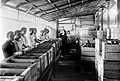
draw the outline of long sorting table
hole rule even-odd
[[[24,54],[20,55],[15,55],[8,58],[4,60],[0,63],[0,81],[48,81],[50,79],[51,75],[54,75],[55,71],[55,66],[57,62],[57,61],[59,58],[61,53],[61,49],[60,48],[62,44],[61,41],[62,43],[61,39],[54,39],[56,40],[48,41],[47,41],[41,44],[38,44],[36,48],[33,48],[33,49],[29,51]]]

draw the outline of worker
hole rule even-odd
[[[36,32],[37,34],[37,28],[33,28],[33,31],[34,39],[36,43],[40,43],[40,41],[37,37]]]
[[[45,40],[48,41],[50,40],[49,33],[49,29],[45,28],[44,31],[45,36]]]
[[[28,41],[26,36],[25,35],[27,31],[27,28],[26,27],[22,27],[21,30],[21,39],[23,43],[23,47],[25,48],[30,46],[28,46]]]
[[[21,30],[21,39],[23,48],[25,51],[29,51],[31,49],[29,45],[28,46],[28,41],[26,35],[25,37],[27,30],[27,28],[26,27],[22,27]]]
[[[2,50],[5,58],[7,58],[15,54],[22,54],[22,52],[16,52],[15,44],[13,42],[14,38],[14,34],[13,31],[9,31],[7,34],[7,39],[8,39],[2,46]]]
[[[14,41],[16,49],[16,51],[20,52],[24,52],[24,48],[25,48],[23,45],[23,43],[21,39],[21,31],[20,30],[16,30],[15,33],[15,37]]]
[[[28,43],[31,48],[32,48],[36,47],[36,43],[34,39],[35,39],[34,34],[34,28],[29,28],[29,33],[30,31],[28,38]]]
[[[66,29],[63,29],[60,34],[60,36],[62,40],[62,56],[65,56],[67,53],[67,46],[66,48],[67,44],[67,34],[65,30]]]
[[[41,33],[39,37],[40,40],[43,41],[45,40],[45,35],[44,30],[41,30],[40,33]]]

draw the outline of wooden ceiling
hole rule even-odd
[[[104,5],[106,2],[106,0],[2,0],[1,3],[2,3],[1,6],[7,6],[21,11],[35,16],[40,17],[49,21],[51,21],[63,18],[67,18],[76,17],[88,15],[92,15],[96,13],[96,11],[98,11],[100,7]]]

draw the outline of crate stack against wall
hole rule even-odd
[[[97,54],[97,51],[96,54],[96,61],[97,59],[96,65],[98,66],[96,66],[98,73],[98,81],[120,81],[120,44],[111,44],[107,42],[109,41],[102,41],[102,46],[101,50],[102,48],[102,53],[101,54]]]
[[[49,67],[53,66],[53,60],[54,62],[56,58],[55,57],[57,56],[55,56],[61,45],[61,40],[57,39],[58,40],[48,41],[47,41],[41,44],[38,44],[36,48],[33,48],[33,49],[29,51],[24,54],[20,55],[14,55],[10,57],[3,60],[0,64],[0,81],[36,81],[45,75],[45,73],[48,73],[46,72],[45,72],[48,68]]]

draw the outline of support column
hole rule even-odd
[[[117,13],[118,11],[117,16],[117,27],[120,28],[120,0],[117,0]]]
[[[104,9],[102,5],[101,14],[101,30],[103,30],[103,11]]]
[[[107,9],[108,7],[107,12],[107,39],[110,39],[111,38],[111,34],[110,23],[110,0],[107,0]]]
[[[57,20],[56,23],[57,23],[56,26],[56,38],[58,38],[58,32],[59,24],[59,20]]]

